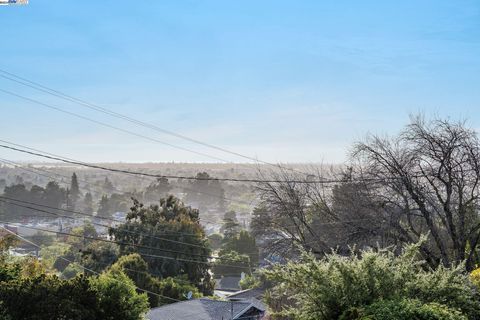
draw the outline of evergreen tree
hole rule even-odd
[[[45,188],[44,197],[45,204],[52,207],[61,207],[61,206],[66,204],[66,190],[60,187],[58,183],[54,181],[49,181]]]
[[[235,212],[233,211],[229,211],[225,213],[223,220],[223,224],[220,231],[224,234],[224,241],[228,241],[233,238],[237,235],[240,229],[240,226]]]
[[[111,209],[110,202],[107,195],[103,195],[99,203],[97,214],[97,216],[102,217],[110,217],[111,213]]]
[[[77,203],[77,202],[81,195],[78,183],[78,181],[76,173],[74,172],[72,175],[71,179],[70,190],[70,199],[73,207],[75,207]]]
[[[103,185],[103,189],[106,194],[109,194],[113,193],[114,189],[115,189],[112,182],[107,178],[109,177],[105,177],[104,183]]]
[[[158,201],[162,198],[165,198],[171,187],[167,178],[158,178],[157,181],[153,182],[147,187],[145,191],[144,196],[145,201]]]
[[[237,235],[229,239],[223,246],[222,251],[234,251],[240,254],[243,254],[249,256],[251,265],[253,268],[257,267],[259,259],[259,253],[255,238],[246,230],[241,230]]]
[[[84,201],[84,211],[89,214],[92,214],[93,212],[93,200],[92,196],[90,192],[88,192],[85,194]]]

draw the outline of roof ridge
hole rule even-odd
[[[215,302],[228,303],[230,303],[229,304],[233,302],[236,303],[250,303],[247,300],[243,301],[239,300],[237,301],[223,300],[219,300],[213,299],[206,297],[200,297],[202,298],[194,299],[192,300],[203,300]],[[193,301],[191,300],[186,300],[189,301]]]

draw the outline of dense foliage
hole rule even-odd
[[[138,294],[132,281],[120,270],[103,272],[99,277],[87,277],[80,275],[69,280],[63,280],[56,276],[47,274],[41,269],[37,267],[38,261],[25,261],[2,263],[0,267],[0,300],[3,313],[12,319],[38,320],[67,319],[77,320],[102,319],[115,319],[140,320],[148,308],[148,302],[145,294]]]
[[[199,211],[185,205],[177,198],[171,196],[160,200],[160,205],[151,205],[147,207],[136,201],[127,216],[127,222],[109,230],[116,241],[120,242],[120,255],[126,255],[132,253],[139,253],[147,263],[149,273],[163,278],[174,277],[185,275],[190,282],[194,284],[205,294],[209,295],[213,293],[213,284],[210,278],[208,257],[210,253],[209,245],[204,230],[199,221]]]
[[[423,320],[468,320],[468,318],[459,311],[441,304],[433,302],[428,303],[424,303],[418,300],[412,299],[398,299],[396,300],[381,300],[363,308],[354,308],[347,311],[340,316],[340,320],[404,320],[408,319]]]
[[[131,254],[129,255],[123,256],[108,269],[113,270],[122,270],[129,278],[133,280],[136,286],[143,289],[148,290],[147,294],[149,299],[150,307],[155,307],[161,305],[171,303],[180,300],[185,300],[188,293],[192,291],[192,297],[197,298],[201,296],[201,294],[197,288],[189,282],[186,276],[182,277],[168,277],[162,279],[151,275],[148,271],[148,266],[144,259],[139,254]]]
[[[347,257],[333,253],[320,260],[309,254],[303,254],[301,262],[290,262],[284,266],[277,266],[266,272],[267,277],[277,283],[269,298],[270,307],[277,311],[277,316],[288,316],[294,319],[310,320],[317,319],[340,319],[355,308],[364,309],[366,315],[383,313],[374,306],[389,309],[380,301],[387,300],[396,300],[391,304],[396,304],[401,310],[412,308],[411,302],[397,302],[404,299],[415,299],[424,304],[435,303],[429,306],[439,312],[449,312],[456,314],[453,310],[458,310],[460,314],[470,319],[480,319],[480,298],[476,289],[470,281],[462,266],[448,268],[440,266],[436,269],[429,269],[425,263],[419,259],[419,244],[407,246],[398,256],[390,250],[365,250]]]
[[[213,267],[213,271],[216,276],[240,276],[241,273],[249,274],[252,272],[249,255],[241,254],[235,251],[221,250],[218,257],[215,261]]]
[[[55,181],[49,181],[45,187],[34,185],[28,189],[23,183],[17,184],[13,184],[4,188],[3,196],[9,199],[14,199],[38,204],[51,207],[58,208],[67,204],[67,190],[63,188]],[[0,209],[0,215],[4,220],[11,221],[15,221],[38,215],[38,212],[32,209],[20,207],[10,202],[2,202]]]
[[[149,306],[147,297],[145,293],[140,294],[136,292],[135,286],[132,280],[120,269],[112,268],[97,277],[92,277],[89,279],[92,286],[97,292],[99,307],[104,314],[100,319],[111,320],[119,319],[132,320],[141,319],[141,315],[148,310]]]
[[[241,230],[239,233],[234,235],[229,238],[226,238],[225,242],[222,248],[222,251],[234,251],[241,255],[246,255],[249,257],[249,261],[252,268],[254,268],[258,265],[259,257],[259,253],[255,238],[249,232],[245,230]]]

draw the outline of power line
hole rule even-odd
[[[244,204],[250,206],[253,204],[248,202],[224,197],[217,195],[200,191],[185,187],[181,187],[185,190],[207,195],[209,196],[216,197],[222,200],[227,200],[231,202],[235,202],[240,204]],[[9,164],[18,166],[19,169],[36,174],[47,177],[55,181],[68,185],[68,183],[63,181],[59,181],[53,177],[43,174],[38,173],[32,170],[28,170],[18,163],[9,160],[1,159],[0,157],[0,162],[8,163]],[[86,180],[78,178],[78,179],[86,184],[91,186],[94,188],[100,189],[100,187],[93,184]],[[101,217],[96,217],[98,218],[120,222],[124,222],[122,221],[111,218]],[[210,221],[204,218],[198,218],[202,221],[208,223],[216,224],[217,222]],[[56,173],[53,174],[69,179],[70,177]],[[114,186],[113,190],[123,193],[125,193],[125,191],[117,189]],[[51,173],[49,171],[38,169],[40,168],[32,168],[30,169],[39,170],[44,172]],[[53,209],[58,209],[57,207]]]
[[[159,278],[163,278],[161,274],[151,273],[146,271],[142,271],[129,268],[126,267],[122,265],[121,268],[124,270],[139,274],[148,275]],[[191,281],[178,278],[179,277],[175,277],[175,281],[181,282],[183,283],[192,285],[193,284]],[[97,264],[98,264],[108,267],[116,263],[108,263],[97,261],[94,262]]]
[[[147,249],[155,249],[161,251],[169,252],[171,250],[159,248],[145,246],[134,244],[130,244],[122,242],[92,237],[65,232],[57,231],[35,227],[30,226],[20,225],[22,227],[28,229],[35,230],[48,233],[53,233],[59,235],[70,236],[78,238],[84,238],[93,241],[118,244],[118,245],[122,245]],[[195,260],[175,257],[171,257],[162,255],[152,254],[140,252],[134,252],[142,256],[153,258],[172,260],[179,261],[195,263],[200,264],[211,265],[213,262]],[[240,267],[238,265],[220,264],[216,264],[214,265],[234,268]],[[0,221],[0,223],[12,226],[16,226],[14,223],[6,221]],[[179,251],[173,253],[177,253],[188,256],[192,254]],[[216,258],[215,256],[210,258]]]
[[[121,230],[127,233],[139,235],[144,237],[148,237],[163,241],[169,242],[173,242],[178,244],[182,244],[186,246],[193,246],[201,248],[205,248],[204,246],[192,244],[188,242],[172,240],[173,239],[167,239],[160,237],[152,235],[136,232],[128,230]],[[33,207],[21,205],[12,202],[1,200],[2,199],[12,199],[5,197],[0,196],[0,202],[11,204],[20,207],[33,210],[40,212],[49,214],[61,217],[75,220],[75,218],[70,216],[62,215]],[[149,249],[154,249],[159,250],[185,254],[180,251],[175,251],[167,249],[161,249],[154,247],[142,246],[138,245],[136,246],[143,247]],[[95,225],[107,228],[112,228],[107,225],[101,224],[91,221],[92,224]],[[216,258],[216,257],[204,255],[196,254],[191,254],[209,258]],[[133,244],[125,243],[118,243],[127,246],[134,246]],[[23,203],[31,203],[27,202],[13,199],[11,200]],[[184,235],[183,233],[170,233],[173,234],[179,234]],[[186,234],[189,235],[195,235],[193,234]]]
[[[8,203],[16,206],[37,211],[54,215],[59,216],[59,214],[50,212],[50,211],[45,210],[23,205],[21,205],[17,203],[10,202],[3,200],[0,199],[0,202]],[[154,237],[155,239],[173,243],[185,245],[186,246],[197,247],[202,249],[205,248],[204,246],[180,241],[178,241],[170,239],[158,237]],[[110,226],[100,225],[104,227],[108,227]],[[125,245],[130,245],[132,244],[125,243]],[[67,218],[69,217],[67,216],[63,216]],[[0,196],[0,198],[5,198],[3,197]],[[91,222],[93,223],[91,224],[97,224],[95,223]],[[145,235],[143,236],[149,236],[147,235],[143,234]],[[14,200],[17,201],[19,200]]]
[[[87,121],[119,131],[125,133],[132,135],[155,142],[175,148],[181,150],[199,155],[210,158],[220,161],[225,162],[225,160],[199,152],[186,148],[162,141],[158,139],[150,137],[128,130],[118,127],[109,124],[104,122],[100,121],[81,115],[60,108],[34,99],[29,98],[24,96],[4,89],[0,89],[0,92],[2,92],[30,102],[64,113]]]
[[[194,255],[211,259],[215,259],[219,257],[217,257],[203,254],[187,253],[181,251],[154,247],[142,245],[133,244],[119,241],[115,241],[115,243],[126,246],[130,246],[148,249],[158,250],[162,251],[182,254],[187,255]],[[0,196],[0,202],[5,203],[24,208],[65,218],[74,219],[74,218],[49,211],[36,208],[11,202],[10,201],[15,201],[22,203],[31,203],[29,202],[23,201],[1,196]],[[147,234],[124,229],[120,231],[128,233],[156,239],[161,241],[170,242],[187,246],[193,247],[197,247],[201,249],[205,249],[205,247],[201,245],[196,245],[189,242],[173,240]],[[107,228],[110,228],[110,226],[98,223],[91,221],[91,224]],[[96,238],[89,237],[91,240],[95,240]],[[253,254],[256,252],[244,253],[247,254]],[[2,199],[6,199],[11,200],[9,201],[1,200]],[[57,209],[59,210],[68,211],[63,209]],[[104,241],[104,239],[100,239],[99,241]],[[65,235],[69,235],[66,232]],[[192,233],[187,235],[193,235]]]
[[[208,222],[215,224],[218,222],[216,222],[210,221],[206,219],[202,218],[200,218],[201,221]],[[236,200],[225,198],[222,199],[233,201],[235,202],[244,203]],[[112,219],[106,218],[101,218],[104,219],[111,220],[120,222],[124,222]],[[346,182],[343,180],[338,180],[335,182]],[[248,203],[246,203],[249,205],[252,205]],[[52,208],[55,209],[59,209],[57,208]],[[352,181],[347,181],[350,182]],[[2,141],[1,139],[0,141]],[[80,214],[82,214],[81,212]]]
[[[60,183],[62,183],[68,186],[68,183],[64,181],[60,181],[52,176],[47,175],[38,173],[32,170],[36,170],[44,172],[49,173],[68,179],[72,178],[71,177],[64,175],[58,173],[52,172],[38,168],[33,168],[27,169],[22,165],[16,162],[0,158],[0,162],[1,162],[16,166],[21,170],[43,176],[51,179]],[[219,199],[246,205],[251,206],[253,203],[240,200],[237,200],[214,194],[192,189],[187,187],[181,186],[182,189],[209,196],[219,198]],[[85,179],[77,178],[80,181],[87,185],[99,190],[102,188],[94,184]],[[122,193],[129,193],[129,191],[120,190],[120,189],[113,187],[113,190]],[[203,218],[200,219],[209,222]]]
[[[345,183],[364,182],[379,182],[388,180],[386,179],[370,179],[354,180],[350,179],[352,180],[324,180],[320,182],[323,183]],[[297,181],[283,181],[275,180],[275,182],[285,182],[294,183]],[[338,223],[336,222],[332,222],[328,223],[324,223],[327,224],[331,224]],[[272,181],[262,180],[258,180],[261,181],[266,182],[270,182]],[[304,181],[307,182],[316,183],[318,182],[312,181]],[[8,143],[13,144],[12,143],[2,140],[0,140]],[[339,223],[344,223],[347,221],[341,221],[343,222],[337,222]],[[209,222],[208,220],[204,219],[202,220],[208,222]],[[349,222],[355,222],[359,220],[357,220],[353,221],[353,220]],[[61,157],[56,155],[55,155],[55,157]],[[71,160],[77,162],[77,160]],[[288,226],[282,226],[285,227],[290,227]],[[215,222],[210,222],[212,223],[217,223]],[[4,146],[8,148],[10,147]],[[0,147],[2,146],[1,144]],[[120,172],[123,173],[125,172]],[[294,226],[296,225],[291,225]]]
[[[25,168],[19,164],[17,163],[6,159],[0,158],[0,162],[4,163],[5,164],[9,164],[15,166],[15,167],[27,172],[33,173],[37,175],[45,177],[58,182],[66,185],[67,187],[69,184],[70,183],[63,181],[59,181],[56,179],[48,175],[40,173],[30,169]],[[37,168],[35,168],[36,170],[40,171],[49,172],[45,170],[41,170]],[[60,175],[63,177],[66,177],[62,175]],[[60,174],[55,174],[58,175]]]
[[[125,221],[120,220],[111,218],[96,216],[95,215],[82,212],[74,210],[70,210],[62,208],[58,208],[41,204],[36,203],[8,197],[4,196],[0,196],[0,199],[6,199],[6,200],[18,202],[51,209],[56,210],[62,211],[70,213],[77,214],[89,217],[94,218],[109,220],[120,223],[125,223]],[[169,234],[176,234],[192,236],[198,236],[197,234],[171,231],[169,231]],[[48,212],[43,212],[58,215],[66,218],[75,219],[74,217]],[[92,222],[92,223],[103,227],[110,228],[110,226],[102,224]],[[157,239],[162,240],[162,238],[155,237],[151,235],[142,234],[144,236],[153,237]],[[33,208],[27,207],[32,210],[41,211],[37,208]],[[139,234],[141,233],[131,233],[134,234]]]
[[[281,168],[307,175],[307,174],[294,169],[275,164],[242,154],[231,150],[208,143],[157,126],[125,115],[72,96],[40,84],[31,80],[19,76],[7,71],[0,69],[1,74],[0,75],[3,78],[42,92],[49,94],[62,99],[78,104],[88,108],[123,120],[144,127],[178,138],[216,150],[243,158],[256,163],[262,163],[277,168]],[[229,162],[225,160],[220,161]]]
[[[0,196],[0,201],[6,203],[25,208],[66,218],[75,219],[71,217],[32,207],[20,205],[15,203],[8,202],[1,199],[6,199],[15,201],[23,203],[27,203],[37,205],[33,203],[19,200],[6,197]],[[141,245],[136,245],[128,243],[117,242],[115,243],[122,245],[163,251],[176,253],[185,254],[184,252],[154,247]],[[371,221],[372,219],[363,218],[365,219],[357,219],[328,222],[317,223],[314,225],[322,225],[329,226],[337,224],[345,224],[355,222],[367,221]],[[122,230],[128,233],[140,235],[166,241],[165,239],[151,235],[135,232],[128,230]],[[190,255],[194,255],[204,257],[211,259],[215,259],[219,257],[191,253]],[[50,207],[51,208],[60,210],[68,212],[78,213],[79,212],[69,210]],[[92,222],[92,224],[100,226],[109,228],[110,226]],[[184,242],[176,241],[179,243],[186,245],[190,245],[192,244]],[[285,228],[289,227],[293,227],[294,225],[289,226],[287,225],[280,226]],[[249,255],[257,252],[250,252],[248,253],[243,253]],[[89,237],[88,239],[96,240],[96,238]],[[112,242],[102,239],[98,239],[101,241]],[[81,236],[75,235],[78,237],[83,237]],[[67,235],[69,233],[64,233]]]
[[[104,273],[104,275],[113,280],[117,282],[133,288],[142,292],[149,294],[155,295],[155,296],[169,300],[173,302],[183,302],[186,300],[181,300],[174,298],[169,297],[155,292],[145,289],[139,287],[134,284],[130,284],[117,279],[109,275]],[[87,271],[97,275],[98,276],[102,274],[85,266],[79,263],[66,258],[57,254],[56,257],[61,259],[67,262],[72,264],[76,264],[81,267],[85,271]],[[0,227],[9,233],[23,241],[28,243],[41,250],[41,246],[13,232],[4,226],[0,226]],[[136,272],[138,273],[139,271],[122,267],[122,269]],[[196,314],[186,314],[186,316],[196,316]],[[200,320],[207,320],[204,318],[197,318]],[[177,282],[181,279],[176,279]],[[192,283],[188,281],[189,284]],[[184,281],[185,284],[187,281]]]
[[[0,144],[0,147],[36,156],[71,164],[118,173],[122,173],[131,175],[144,176],[156,178],[179,179],[185,180],[206,181],[238,182],[259,183],[279,183],[312,184],[327,184],[347,182],[355,182],[351,180],[348,181],[336,179],[329,180],[325,179],[319,180],[273,180],[251,179],[225,178],[217,178],[211,177],[207,178],[203,178],[188,176],[166,175],[162,175],[146,173],[135,171],[110,168],[98,165],[72,160],[68,160],[68,158],[61,158],[58,156],[52,156],[36,152],[20,149],[18,148]],[[386,179],[376,179],[373,178],[369,179],[362,179],[362,182],[384,180]]]
[[[69,210],[62,208],[58,208],[44,205],[36,203],[28,202],[17,199],[5,197],[0,196],[0,198],[5,198],[11,200],[23,202],[25,203],[57,210],[61,210],[67,212],[78,214],[95,218],[105,220],[122,223],[125,221],[122,220],[111,218],[93,215],[78,211],[73,210]],[[53,181],[59,182],[68,185],[68,183],[60,181],[50,176],[38,173],[32,170],[27,169],[15,162],[3,159],[0,158],[0,162],[8,163],[10,164],[19,166],[19,169],[49,178]],[[95,187],[99,187],[94,185],[90,183],[85,180],[86,183]],[[55,174],[66,178],[70,178],[69,177],[59,174]],[[124,192],[122,191],[114,188],[115,191]],[[207,219],[203,221],[209,222]],[[39,170],[38,167],[34,169]],[[203,220],[200,217],[199,220]],[[193,233],[188,235],[194,235]],[[48,171],[43,170],[47,173]],[[185,232],[181,234],[186,234]],[[235,200],[230,200],[233,201]],[[215,222],[210,222],[213,223]]]
[[[177,299],[166,296],[146,289],[141,288],[135,285],[130,284],[117,279],[107,274],[103,274],[113,280],[117,282],[133,288],[142,292],[154,295],[158,297],[166,299],[175,302],[182,302],[182,300]],[[55,255],[56,257],[61,259],[69,263],[76,264],[81,267],[84,271],[88,271],[98,276],[102,274],[87,267],[79,263],[71,260],[59,255]],[[39,249],[41,249],[41,246],[13,232],[4,226],[0,226],[2,228],[9,233],[23,241],[24,241],[34,246]],[[195,314],[188,314],[188,316],[195,316]],[[198,319],[203,320],[204,318]]]
[[[388,180],[386,179],[370,179],[354,180],[333,180],[311,181],[299,181],[305,183],[317,183],[321,184],[332,183],[339,183],[370,182],[379,182]],[[295,180],[288,181],[274,180],[268,181],[270,180],[258,180],[256,181],[267,182],[283,183],[284,182],[293,183],[300,182]],[[72,159],[67,163],[74,163],[85,166],[91,166],[89,165]],[[19,149],[6,146],[0,145],[0,147],[3,147],[20,151],[21,152],[25,152],[29,153],[31,152]],[[60,156],[55,155],[48,158],[53,158],[61,161],[68,162],[60,158]],[[121,173],[132,174],[132,171],[117,170]],[[109,170],[116,170],[118,169],[113,169],[101,167],[98,167],[98,169]],[[39,156],[45,156],[40,153],[32,152],[34,154],[38,154]],[[135,172],[141,175],[148,175],[143,173]],[[11,144],[9,141],[0,140]],[[159,176],[153,175],[155,178]],[[208,222],[208,220],[203,219],[203,220]],[[27,149],[33,149],[28,147],[27,147]],[[178,175],[174,177],[179,178]],[[151,177],[152,175],[147,174]],[[18,145],[17,143],[13,145]],[[214,221],[210,223],[215,223]]]

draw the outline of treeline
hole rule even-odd
[[[4,187],[3,192],[4,199],[0,203],[0,216],[11,221],[15,221],[37,216],[45,216],[45,213],[40,213],[33,209],[23,208],[17,205],[8,203],[8,200],[18,200],[55,208],[80,211],[89,214],[95,213],[101,217],[110,217],[117,212],[127,213],[132,203],[132,199],[136,199],[143,203],[156,203],[162,198],[166,197],[175,190],[184,197],[184,201],[204,212],[211,211],[222,214],[226,211],[228,206],[225,196],[225,189],[221,182],[208,180],[210,176],[205,171],[197,174],[198,180],[190,181],[178,181],[173,184],[166,178],[159,178],[147,185],[144,190],[135,190],[131,192],[120,192],[107,176],[98,188],[94,188],[95,192],[90,191],[94,183],[87,185],[83,193],[79,185],[77,175],[73,172],[69,187],[61,187],[57,181],[49,181],[45,187],[33,184],[28,189],[25,184],[20,178],[19,183],[12,184]]]

